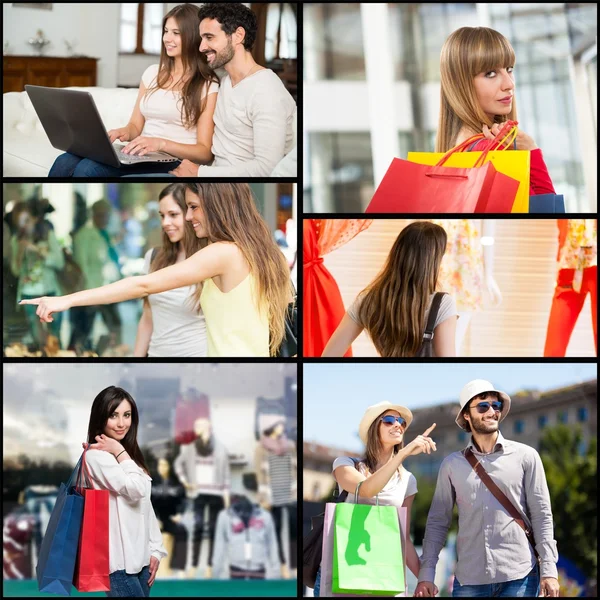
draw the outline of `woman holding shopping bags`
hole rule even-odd
[[[345,315],[323,351],[323,357],[343,356],[352,343],[363,330],[367,331],[380,355],[384,357],[417,356],[422,351],[430,310],[437,310],[433,324],[432,350],[435,356],[455,356],[456,306],[452,297],[447,294],[437,298],[438,305],[434,306],[436,287],[442,259],[447,246],[447,235],[442,226],[427,222],[416,222],[410,224],[400,232],[379,275],[358,296]]]
[[[413,418],[411,410],[403,406],[384,401],[367,408],[359,424],[359,435],[365,446],[365,457],[356,464],[350,457],[337,457],[333,463],[333,474],[338,486],[340,495],[343,491],[349,492],[344,502],[351,503],[355,501],[354,495],[359,484],[359,502],[363,504],[403,507],[407,508],[405,557],[408,568],[417,576],[420,568],[418,556],[409,535],[410,525],[410,512],[417,489],[416,478],[402,465],[407,457],[425,452],[429,454],[436,451],[436,443],[429,437],[435,426],[435,422],[421,435],[405,446],[404,435]],[[320,570],[317,575],[314,591],[315,597],[320,596],[321,577]]]
[[[516,59],[514,51],[509,41],[500,33],[487,27],[462,27],[451,34],[442,47],[440,63],[441,88],[440,115],[435,151],[444,153],[475,135],[483,133],[484,137],[467,148],[471,151],[482,150],[498,135],[503,123],[509,120],[517,122],[514,73]],[[540,149],[531,137],[519,128],[513,149],[530,151],[530,195],[541,194],[556,194]]]
[[[139,418],[136,404],[130,394],[120,387],[109,386],[97,395],[92,405],[88,430],[86,459],[89,472],[94,489],[101,489],[110,491],[109,508],[109,553],[110,591],[105,593],[110,597],[148,597],[161,559],[167,556],[158,523],[150,501],[151,493],[151,477],[137,441],[137,433]]]
[[[61,297],[28,299],[21,304],[38,304],[36,313],[42,321],[52,322],[52,313],[64,311],[73,306],[84,306],[115,303],[192,285],[202,284],[199,301],[206,320],[208,351],[208,357],[237,356],[276,356],[284,338],[288,308],[293,299],[293,289],[286,259],[277,246],[266,223],[257,210],[254,197],[248,184],[191,183],[186,185],[186,220],[190,221],[198,238],[207,240],[207,246],[181,262],[143,276],[130,277],[111,284]]]

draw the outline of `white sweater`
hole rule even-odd
[[[215,158],[212,166],[199,166],[198,177],[263,177],[270,176],[275,167],[295,145],[294,126],[296,115],[296,104],[278,76],[271,69],[262,69],[242,80],[234,87],[228,74],[221,81],[214,116],[214,131],[212,149]]]
[[[154,511],[151,504],[151,478],[132,460],[126,460],[118,463],[113,455],[105,451],[97,450],[87,450],[86,459],[94,488],[110,491],[109,508],[109,573],[124,569],[129,574],[138,574],[145,565],[150,565],[150,556],[154,556],[160,560],[168,555],[162,543],[162,537]]]

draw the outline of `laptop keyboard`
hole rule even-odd
[[[144,161],[144,159],[147,160],[147,157],[140,156],[127,154],[121,151],[122,150],[117,150],[117,153],[120,159],[127,159],[127,161],[136,162]]]

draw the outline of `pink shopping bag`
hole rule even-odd
[[[334,515],[336,503],[327,503],[325,510],[323,536],[323,542],[320,585],[320,597],[361,597],[351,594],[341,594],[332,592],[332,572],[334,523]],[[401,541],[403,553],[403,557],[406,557],[406,528],[407,510],[404,506],[397,509],[401,534]],[[404,579],[406,582],[406,564],[404,564]],[[403,596],[408,595],[406,590],[405,594],[400,594],[397,596]]]

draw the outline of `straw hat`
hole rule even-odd
[[[474,397],[481,393],[490,391],[497,392],[504,403],[503,409],[499,418],[500,423],[507,415],[511,406],[511,398],[505,392],[498,390],[488,381],[480,379],[476,379],[466,384],[461,390],[459,399],[460,403],[460,409],[455,421],[459,427],[466,431],[466,422],[462,415],[462,411],[466,404]]]
[[[405,429],[407,429],[413,418],[412,412],[404,406],[393,404],[387,401],[384,401],[367,408],[359,424],[359,436],[366,445],[369,428],[375,419],[388,410],[394,410],[400,413],[401,417],[405,419],[406,425]]]

